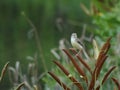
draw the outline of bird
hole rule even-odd
[[[72,47],[78,50],[79,50],[79,52],[83,51],[83,53],[87,59],[90,59],[88,55],[85,50],[84,45],[78,37],[77,39],[77,34],[76,33],[72,33],[71,36],[71,43]],[[79,53],[78,52],[78,54],[79,54]]]

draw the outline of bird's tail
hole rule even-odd
[[[90,58],[85,50],[83,48],[83,53],[87,59],[88,60],[90,60]]]

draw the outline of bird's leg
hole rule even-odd
[[[74,48],[70,48],[71,51],[76,55],[77,54],[77,50]]]
[[[82,49],[81,51],[80,49],[76,55],[77,56],[81,55],[79,56],[81,56]]]
[[[68,48],[71,50],[75,50],[75,48]]]
[[[75,48],[71,48],[69,49],[73,51],[72,52],[76,55],[74,56],[80,56],[78,55],[82,56],[81,55],[82,50],[79,50],[77,53],[77,50]]]

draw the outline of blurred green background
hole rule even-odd
[[[10,61],[10,66],[14,66],[16,61],[20,61],[23,71],[24,73],[26,70],[26,65],[27,65],[29,61],[27,61],[26,57],[28,56],[32,56],[36,53],[41,54],[39,51],[34,34],[31,32],[33,28],[30,24],[27,19],[28,17],[31,21],[33,25],[34,23],[36,30],[37,28],[37,33],[39,36],[40,47],[41,47],[43,57],[44,57],[47,68],[50,68],[52,63],[51,61],[55,59],[53,55],[51,54],[50,50],[55,47],[58,47],[59,41],[61,38],[65,38],[69,41],[71,33],[73,32],[77,32],[80,37],[83,27],[84,24],[88,24],[90,27],[87,28],[87,35],[91,34],[89,33],[95,34],[102,38],[104,37],[101,37],[107,33],[105,37],[110,36],[111,32],[113,36],[117,33],[117,29],[116,31],[108,31],[109,28],[110,28],[109,25],[104,27],[99,29],[103,29],[105,27],[109,27],[108,28],[103,31],[97,30],[99,25],[100,24],[101,24],[100,20],[104,20],[106,21],[109,19],[105,20],[103,16],[102,19],[93,15],[94,16],[89,16],[85,14],[84,10],[81,9],[80,4],[81,3],[83,3],[89,10],[90,8],[90,0],[28,0],[0,0],[0,71],[4,65],[7,61]],[[4,80],[0,84],[0,88],[3,90],[7,90],[9,89],[11,85],[7,76],[8,76],[6,73]],[[41,58],[39,56],[38,60],[39,66],[39,71],[41,74],[44,70]],[[116,19],[117,24],[113,25],[116,27],[119,23],[119,19],[118,22]],[[113,21],[111,21],[111,16],[110,18],[109,23],[112,22],[113,24]],[[95,28],[94,28],[90,25],[94,25]],[[102,26],[103,25],[99,26],[102,27]],[[102,0],[97,0],[100,1]]]
[[[64,37],[69,39],[71,32],[78,31],[79,27],[75,27],[66,21],[71,20],[75,20],[80,21],[82,22],[86,20],[87,22],[87,17],[80,8],[80,0],[73,0],[69,1],[65,0],[50,0],[52,1],[46,0],[28,0],[30,1],[24,0],[0,0],[0,70],[1,70],[4,64],[8,61],[10,61],[10,65],[14,65],[16,61],[20,61],[23,69],[27,68],[25,67],[28,62],[26,59],[27,56],[33,56],[35,52],[38,52],[38,48],[37,48],[35,39],[34,38],[30,38],[29,32],[32,28],[25,18],[21,13],[23,13],[24,12],[26,16],[30,19],[37,29],[38,33],[40,37],[39,40],[40,40],[43,53],[44,56],[47,63],[46,63],[48,67],[49,68],[53,59],[53,57],[50,52],[51,48],[57,47],[58,43],[60,38]],[[9,80],[10,79],[6,78],[5,79],[0,86],[3,90],[7,90],[10,85],[9,82]],[[39,66],[43,71],[43,67],[40,59],[39,62]],[[57,24],[59,24],[61,29],[60,30],[57,26]],[[61,22],[58,21],[58,19],[61,19]],[[86,1],[87,4],[89,2],[87,1]],[[6,82],[8,83],[3,83]]]

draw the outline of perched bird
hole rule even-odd
[[[73,47],[74,48],[78,50],[79,50],[79,52],[83,51],[84,54],[87,59],[89,59],[89,57],[85,50],[84,45],[80,40],[80,39],[77,38],[77,34],[76,33],[72,33],[71,38],[71,43]]]

